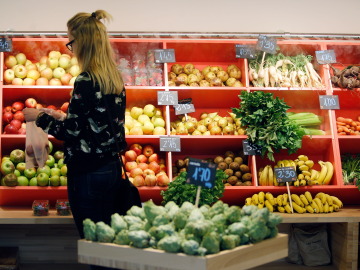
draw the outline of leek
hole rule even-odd
[[[314,126],[319,125],[322,123],[322,118],[317,115],[313,113],[309,113],[306,112],[302,113],[288,114],[288,118],[294,122],[296,124],[302,127],[310,126]]]
[[[325,131],[318,129],[307,128],[303,128],[303,129],[305,133],[305,135],[326,135],[325,132]]]

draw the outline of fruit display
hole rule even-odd
[[[125,135],[166,135],[165,124],[165,120],[162,113],[161,109],[156,107],[152,104],[146,104],[143,108],[135,106],[126,109],[125,116]]]
[[[230,250],[236,247],[258,242],[275,237],[278,233],[277,225],[281,222],[282,218],[278,215],[270,212],[266,208],[260,209],[254,206],[245,206],[241,208],[237,206],[230,206],[219,200],[212,205],[204,205],[198,208],[188,201],[180,205],[172,201],[163,206],[155,205],[152,201],[148,201],[143,204],[143,208],[134,206],[123,216],[116,213],[111,218],[111,224],[106,224],[101,221],[96,223],[89,219],[84,220],[84,234],[86,240],[123,245],[127,245],[138,248],[152,248],[171,253],[184,253],[188,255],[201,256],[209,254],[215,254],[223,250]]]
[[[36,108],[38,109],[43,108],[47,108],[55,110],[65,116],[68,108],[69,102],[65,102],[59,107],[52,105],[47,105],[39,103],[35,98],[31,97],[24,100],[16,101],[11,104],[4,107],[3,110],[3,114],[2,118],[4,134],[26,134],[26,124],[23,111],[21,111],[25,108]]]
[[[64,163],[64,151],[58,150],[51,154],[53,149],[52,143],[49,140],[49,154],[44,167],[40,168],[32,168],[26,169],[25,156],[25,151],[21,149],[15,149],[11,151],[9,156],[3,156],[1,163],[1,175],[2,173],[1,185],[10,187],[19,186],[39,186],[43,187],[50,186],[67,186],[67,167]]]
[[[76,57],[66,54],[62,54],[58,51],[50,51],[47,55],[43,56],[39,59],[34,59],[31,61],[25,54],[20,52],[15,55],[7,55],[4,63],[6,68],[4,72],[4,80],[5,84],[20,85],[49,85],[53,86],[66,85],[74,85],[75,79],[80,73],[80,69]]]
[[[247,163],[247,159],[242,155],[238,154],[237,156],[233,151],[226,151],[224,155],[220,155],[213,158],[206,159],[208,162],[212,162],[217,164],[217,169],[224,171],[226,176],[222,179],[225,186],[252,186],[252,176],[251,171]],[[184,171],[187,171],[188,164],[189,158],[176,160],[172,170],[174,177]]]
[[[227,113],[230,115],[221,116],[216,112],[208,113],[202,112],[199,119],[188,115],[187,117],[183,116],[179,116],[177,120],[171,122],[171,135],[242,135],[246,134],[245,130],[242,126],[240,119],[235,117],[235,114],[231,113]]]
[[[350,119],[352,118],[337,117],[336,120],[337,131],[338,135],[360,135],[360,115],[356,120]]]
[[[360,68],[358,65],[354,65],[348,66],[342,69],[342,70],[338,69],[331,65],[329,66],[332,68],[333,74],[331,77],[331,81],[334,87],[337,87],[349,89],[360,88]]]
[[[143,145],[136,143],[130,145],[129,149],[126,151],[122,157],[124,164],[125,168],[125,172],[128,176],[130,181],[137,187],[144,186],[156,186],[165,187],[169,184],[170,180],[167,174],[166,169],[165,160],[156,152],[153,146],[149,144]]]
[[[173,64],[170,69],[171,70],[168,74],[168,82],[169,86],[176,86],[209,87],[219,87],[223,86],[234,87],[244,87],[240,80],[241,78],[241,70],[237,66],[233,64],[223,68],[220,66],[207,66],[201,70],[197,68],[191,63],[188,63],[184,65],[178,64]]]
[[[260,208],[267,208],[271,212],[292,213],[290,203],[290,199],[293,207],[294,213],[330,213],[339,211],[343,207],[343,203],[338,197],[327,194],[323,192],[319,192],[313,197],[311,193],[307,191],[303,194],[298,195],[296,194],[291,194],[291,198],[288,197],[290,196],[286,193],[275,196],[274,197],[272,193],[260,191],[259,193],[256,193],[249,197],[245,199],[245,205],[254,205]]]
[[[318,163],[321,169],[317,170],[313,168],[314,164],[314,161],[309,159],[307,155],[299,155],[297,159],[293,160],[278,160],[274,168],[270,165],[266,165],[265,167],[259,169],[259,186],[273,186],[284,185],[284,183],[278,183],[275,174],[274,169],[280,167],[293,167],[297,173],[297,180],[294,182],[289,182],[289,184],[296,187],[310,185],[328,185],[333,177],[334,172],[334,168],[333,164],[329,161],[324,162],[324,161],[319,160]]]
[[[300,87],[302,88],[307,87],[322,88],[326,87],[322,84],[322,80],[312,63],[312,55],[299,54],[295,56],[286,56],[282,53],[274,54],[267,54],[264,52],[258,54],[256,59],[249,60],[249,79],[252,86],[257,87]]]

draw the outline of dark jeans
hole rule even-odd
[[[84,238],[83,227],[82,223],[84,219],[89,218],[94,222],[102,221],[110,225],[111,219],[111,215],[117,212],[118,204],[116,201],[119,191],[119,182],[121,179],[121,166],[119,161],[115,161],[105,165],[94,171],[85,174],[75,175],[68,174],[68,194],[70,205],[75,223],[78,231],[81,238]],[[91,269],[114,269],[96,266],[91,266]]]

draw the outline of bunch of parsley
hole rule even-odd
[[[246,127],[246,133],[248,136],[248,140],[262,149],[262,157],[266,155],[271,161],[275,161],[273,154],[283,149],[287,149],[289,154],[295,153],[302,145],[302,138],[305,134],[304,130],[289,119],[286,112],[290,107],[281,99],[273,97],[273,94],[260,91],[256,91],[252,92],[242,91],[239,96],[240,100],[240,108],[232,108],[233,113],[239,118],[241,119],[241,124]]]
[[[196,195],[197,191],[197,186],[193,184],[186,184],[187,176],[187,172],[182,172],[172,181],[169,184],[166,190],[160,191],[163,198],[162,204],[164,205],[170,201],[174,201],[177,205],[181,206],[183,202],[187,201],[195,204]],[[213,188],[202,188],[201,191],[199,201],[199,206],[207,204],[207,205],[211,205],[217,201],[222,197],[224,192],[224,188],[223,179],[226,179],[227,177],[223,170],[216,170],[216,176],[215,183]]]

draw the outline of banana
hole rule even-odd
[[[276,176],[274,172],[273,175],[273,181],[272,182],[274,186],[279,186],[279,184],[276,178]]]
[[[262,172],[261,173],[259,184],[262,186],[263,186],[267,185],[268,173],[268,166],[265,166]]]
[[[284,161],[284,166],[287,167],[291,167],[291,164],[289,160],[284,160],[283,163]]]
[[[284,162],[283,160],[279,160],[277,163],[277,166],[280,167],[285,167]]]
[[[301,173],[297,175],[297,180],[301,180],[305,179],[305,178],[304,174]]]
[[[323,205],[320,199],[318,198],[314,198],[313,201],[317,204],[319,211],[317,212],[322,213],[323,213]]]
[[[308,166],[304,164],[304,165],[299,166],[299,170],[302,171],[309,171],[309,167]]]
[[[315,213],[319,213],[319,208],[316,202],[313,200],[311,204],[311,206],[313,209]]]
[[[312,196],[310,192],[308,191],[307,190],[304,194],[309,203],[311,203],[313,199],[312,200]]]
[[[305,161],[301,160],[298,160],[296,163],[296,164],[299,168],[299,166],[305,165]]]
[[[297,187],[300,185],[300,181],[298,180],[297,180],[293,182],[293,184],[296,188]]]
[[[305,165],[309,167],[311,169],[314,165],[314,164],[313,160],[307,160],[306,162],[305,160]]]
[[[327,168],[327,172],[325,177],[323,181],[324,186],[325,185],[327,185],[331,182],[330,181],[332,178],[334,172],[334,168],[332,163],[328,161],[326,162],[325,163],[325,164]]]
[[[314,213],[315,212],[311,205],[306,205],[305,207],[306,211],[310,213]]]
[[[296,172],[296,165],[295,161],[291,160],[289,160],[290,166],[292,166]]]
[[[317,179],[319,175],[319,171],[315,170],[316,169],[311,169],[310,172],[311,173],[310,180],[313,180],[311,181],[316,180],[317,180]]]
[[[264,206],[264,203],[260,203],[257,205],[258,209],[260,209],[264,208],[265,204]]]
[[[271,212],[275,211],[274,210],[273,206],[269,200],[265,200],[265,204],[266,208],[269,208],[267,209]]]
[[[306,170],[302,171],[302,174],[306,177],[307,176],[311,177],[311,172]]]
[[[327,200],[326,201],[326,197],[325,193],[321,192],[320,192],[316,194],[315,198],[319,198],[320,199],[322,204],[324,205],[325,204]]]
[[[251,200],[252,198],[252,202],[254,205],[258,205],[259,204],[258,195],[259,194],[253,194]]]
[[[334,212],[336,212],[340,210],[340,207],[338,205],[334,204],[333,206]]]
[[[300,179],[299,186],[304,186],[308,183],[307,182],[305,179],[302,179],[301,181]]]
[[[328,206],[332,206],[333,205],[333,201],[332,197],[328,194],[325,194],[327,203],[330,205]]]
[[[298,197],[300,197],[300,199],[305,206],[309,205],[309,202],[304,194],[302,194]]]
[[[329,213],[330,213],[334,212],[334,208],[333,205],[330,205],[329,208]]]
[[[289,194],[285,193],[282,195],[283,201],[282,205],[284,205],[288,204],[288,195]]]
[[[291,208],[289,204],[286,204],[284,207],[285,211],[288,213],[292,213]]]
[[[293,202],[294,202],[300,206],[302,203],[300,197],[296,194],[291,194],[291,198]]]
[[[245,199],[245,205],[251,205],[252,203],[252,198],[249,197]]]
[[[322,185],[327,173],[327,167],[325,163],[326,162],[321,161],[317,162],[321,165],[321,169],[318,179],[317,177],[317,181],[318,181],[320,185]]]
[[[259,203],[264,203],[265,199],[265,193],[262,191],[261,190],[258,194],[258,199]]]
[[[343,207],[343,204],[340,199],[339,199],[335,196],[331,196],[331,197],[333,200],[333,204],[338,206],[339,208]]]
[[[265,197],[271,204],[271,205],[275,205],[275,200],[273,196],[270,192],[266,192]]]
[[[283,204],[283,195],[279,194],[281,195],[278,195],[276,198],[276,202],[278,206],[282,206]]]
[[[329,204],[326,202],[324,205],[324,213],[328,213],[329,211]]]
[[[299,155],[298,158],[299,160],[306,161],[308,160],[308,157],[305,155]]]
[[[296,212],[301,214],[305,212],[304,211],[302,207],[300,206],[295,202],[292,203],[293,208]]]
[[[268,186],[273,185],[273,181],[274,173],[272,168],[269,164],[268,167],[268,173],[267,184]]]
[[[277,209],[280,213],[284,213],[285,212],[285,208],[281,206],[278,206]]]

